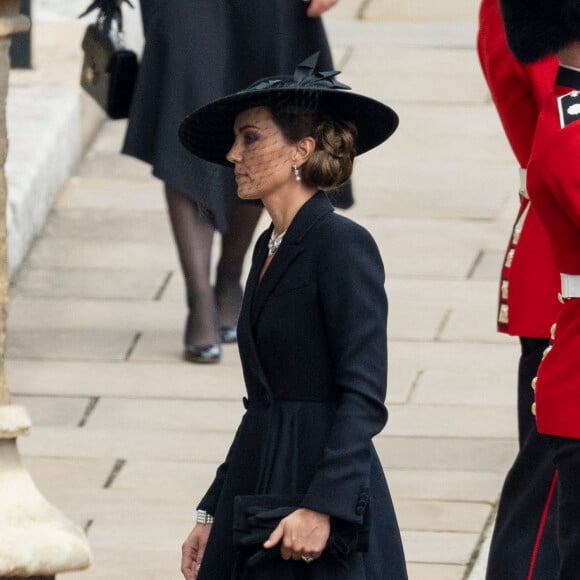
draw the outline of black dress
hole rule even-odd
[[[334,213],[326,194],[318,193],[300,209],[260,283],[258,277],[267,254],[268,229],[257,242],[238,326],[239,348],[247,391],[247,409],[224,464],[219,469],[213,483],[198,507],[216,516],[197,580],[405,580],[407,576],[400,535],[385,476],[371,440],[384,426],[388,416],[384,404],[386,385],[386,332],[387,302],[384,289],[384,270],[376,244],[366,230],[349,220]],[[324,551],[322,557],[311,563],[282,559],[278,547],[266,551],[260,548],[268,533],[267,526],[299,506],[331,515],[332,537],[342,540]]]
[[[231,170],[191,157],[178,141],[177,133],[180,122],[195,109],[225,95],[241,90],[262,77],[293,73],[297,64],[315,52],[320,51],[319,70],[332,70],[330,50],[321,19],[306,17],[307,4],[301,0],[141,0],[145,39],[145,46],[135,95],[133,100],[123,152],[151,164],[154,175],[209,211],[218,230],[226,231],[226,210],[237,201],[235,181]],[[345,207],[352,205],[352,193],[348,188],[338,196],[336,206]]]

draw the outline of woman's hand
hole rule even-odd
[[[211,529],[211,524],[197,524],[182,545],[182,551],[181,572],[186,580],[195,580],[197,576],[200,567]]]
[[[309,2],[310,4],[307,11],[307,15],[310,17],[316,17],[320,16],[325,12],[337,4],[338,0],[304,0],[305,2]]]
[[[287,560],[291,559],[300,560],[303,556],[316,559],[321,555],[326,546],[330,533],[330,516],[305,508],[300,508],[282,520],[264,544],[264,548],[269,549],[281,542],[281,554],[283,559]]]

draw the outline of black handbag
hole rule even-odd
[[[233,532],[234,545],[242,552],[236,563],[236,573],[242,578],[241,567],[251,568],[266,560],[280,557],[279,547],[267,550],[262,545],[267,539],[282,519],[300,507],[302,496],[296,495],[252,495],[248,496],[235,496],[234,501]],[[331,531],[325,551],[330,556],[340,565],[349,570],[350,565],[349,556],[356,551],[368,551],[368,535],[369,529],[368,518],[361,527],[331,517]]]
[[[95,9],[100,8],[96,23],[89,25],[86,30],[82,43],[82,48],[84,55],[80,81],[81,86],[101,107],[111,119],[127,119],[133,95],[139,67],[136,53],[124,46],[123,39],[122,14],[119,4],[101,0],[93,3],[81,16]]]

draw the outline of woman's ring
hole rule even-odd
[[[315,560],[314,559],[313,557],[303,555],[301,558],[304,562],[308,564]]]

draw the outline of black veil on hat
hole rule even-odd
[[[546,56],[557,52],[572,42],[580,40],[580,0],[501,0],[500,4],[507,37],[508,45],[518,60],[525,63],[534,62]]]
[[[317,52],[298,65],[293,76],[279,76],[260,79],[246,89],[212,102],[196,110],[183,121],[179,128],[179,137],[183,146],[196,156],[219,165],[232,166],[225,158],[234,143],[234,123],[238,114],[253,107],[264,106],[282,101],[312,108],[336,120],[352,122],[358,129],[357,154],[363,153],[375,147],[391,136],[398,126],[398,116],[391,108],[371,98],[351,92],[349,87],[336,80],[339,71],[318,72],[314,70],[318,59]]]

